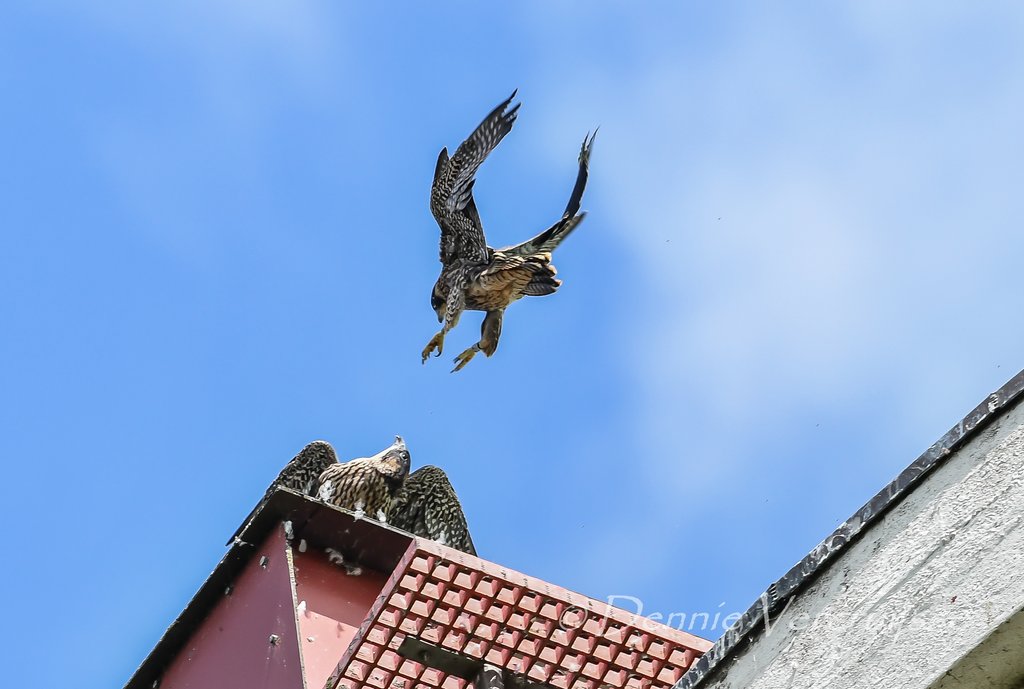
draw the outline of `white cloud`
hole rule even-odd
[[[893,13],[886,2],[861,10],[849,28],[842,17],[766,14],[737,21],[722,35],[709,37],[708,54],[688,55],[677,42],[655,57],[646,76],[625,80],[606,64],[593,65],[569,84],[561,83],[563,110],[548,126],[551,156],[582,109],[600,112],[603,127],[594,163],[592,193],[623,244],[642,265],[645,282],[633,288],[610,319],[622,325],[622,351],[630,353],[636,389],[634,471],[645,472],[648,494],[671,495],[671,499],[639,501],[630,512],[640,524],[659,524],[683,512],[696,521],[743,468],[759,462],[758,432],[815,408],[834,410],[874,390],[896,391],[884,403],[889,414],[932,427],[951,404],[963,414],[978,400],[965,396],[983,363],[965,357],[993,319],[1005,320],[1005,310],[989,305],[997,293],[1013,287],[1008,255],[1020,256],[1024,244],[1016,228],[1022,148],[1018,120],[1024,101],[1024,51],[1000,27],[1019,25],[1024,11],[984,24],[1002,37],[993,45],[973,46],[986,35],[972,28],[963,37],[964,14],[912,11]],[[609,521],[607,529],[594,529],[595,568],[611,545],[627,542],[655,560],[677,556],[660,531]]]

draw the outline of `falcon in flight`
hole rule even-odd
[[[342,464],[331,464],[319,475],[316,496],[325,502],[354,512],[359,516],[365,514],[381,522],[387,523],[393,500],[405,482],[409,473],[410,455],[402,438],[397,435],[392,445],[371,457],[354,459]]]
[[[252,518],[270,498],[278,488],[288,488],[309,496],[316,496],[321,474],[330,467],[338,464],[337,456],[332,446],[325,441],[317,440],[306,445],[281,471],[268,488],[264,496],[231,538],[226,545],[230,545],[250,522]]]
[[[422,352],[423,363],[434,352],[441,356],[446,334],[456,326],[462,312],[467,309],[486,312],[479,341],[456,357],[453,372],[462,369],[479,351],[490,357],[497,348],[504,310],[513,302],[524,296],[543,296],[555,292],[561,283],[551,262],[551,254],[586,216],[579,209],[588,176],[589,159],[594,136],[587,134],[580,152],[577,179],[562,217],[550,227],[531,239],[517,245],[495,250],[487,245],[480,217],[472,194],[477,170],[488,155],[511,129],[520,104],[509,107],[516,94],[512,96],[495,108],[449,158],[447,148],[442,149],[437,160],[430,198],[430,209],[441,229],[440,247],[441,273],[432,290],[431,305],[443,327],[429,342]]]
[[[393,502],[390,514],[390,525],[418,536],[430,539],[472,555],[477,554],[469,532],[466,519],[457,496],[443,469],[429,465],[421,468],[411,474]]]

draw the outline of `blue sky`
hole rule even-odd
[[[417,465],[446,467],[464,502],[482,556],[593,596],[635,595],[649,612],[743,611],[756,596],[985,396],[1023,367],[1020,298],[1024,77],[1024,9],[1011,2],[942,9],[925,2],[794,3],[774,10],[755,3],[568,4],[560,3],[274,4],[207,0],[175,3],[40,3],[0,10],[0,223],[1,228],[0,451],[8,478],[7,643],[10,685],[62,686],[70,672],[91,687],[123,684],[221,556],[224,542],[286,460],[310,439],[327,438],[345,458],[369,454],[402,433]],[[508,310],[499,353],[450,376],[450,358],[477,339],[480,314],[468,314],[448,340],[445,358],[421,366],[418,354],[437,326],[428,298],[437,270],[437,232],[426,202],[437,151],[456,144],[516,86],[524,103],[516,127],[481,170],[476,195],[491,243],[511,244],[547,226],[565,206],[582,135],[600,124],[584,206],[591,215],[555,257],[564,285],[555,297],[525,300]]]

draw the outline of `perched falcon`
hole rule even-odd
[[[444,471],[436,466],[424,466],[411,474],[393,502],[391,510],[390,525],[416,535],[430,539],[472,555],[477,554],[470,536],[466,519],[457,496]]]
[[[315,496],[319,477],[329,466],[338,465],[337,456],[332,446],[325,441],[317,440],[306,445],[281,471],[268,488],[264,496],[227,543],[229,546],[278,488],[289,488],[310,496]]]
[[[505,307],[524,296],[541,296],[554,293],[561,283],[551,262],[551,253],[575,229],[585,216],[579,209],[588,176],[588,168],[593,136],[585,136],[580,153],[577,179],[564,213],[556,223],[530,240],[514,246],[498,249],[488,246],[472,193],[477,170],[488,155],[511,129],[520,104],[510,107],[514,93],[495,108],[449,158],[447,148],[442,149],[437,160],[430,199],[430,209],[441,229],[440,258],[443,267],[431,294],[431,305],[443,326],[422,351],[423,362],[435,351],[438,357],[442,353],[445,335],[456,326],[463,309],[485,311],[480,341],[456,357],[453,372],[462,369],[480,350],[489,358],[497,348]]]
[[[392,445],[371,457],[354,459],[345,463],[331,465],[319,476],[316,496],[330,504],[354,511],[359,515],[365,514],[382,522],[387,522],[392,501],[408,476],[411,457],[401,436],[396,436],[395,441]]]

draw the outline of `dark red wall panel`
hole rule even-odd
[[[210,612],[175,658],[160,682],[160,689],[303,689],[291,584],[284,537],[281,529],[274,529],[243,569],[222,601]]]

